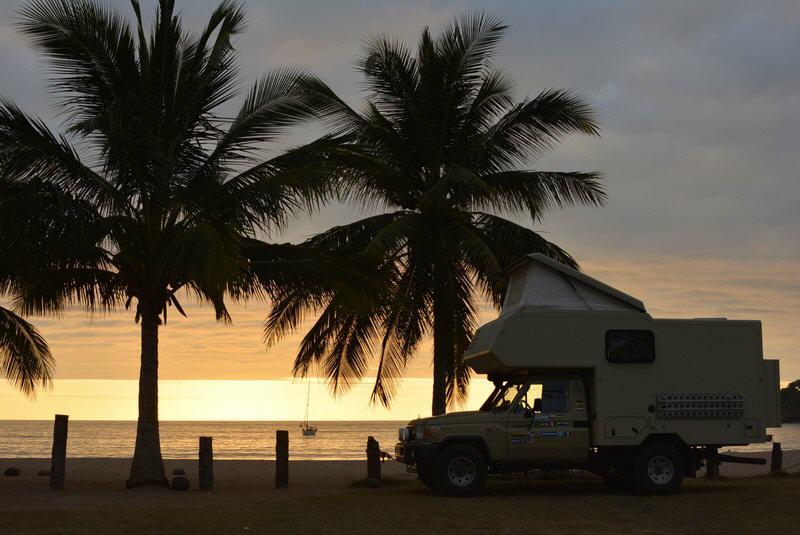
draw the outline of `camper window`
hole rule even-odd
[[[617,363],[652,363],[655,359],[654,336],[652,331],[644,330],[610,330],[606,332],[606,357],[608,362]]]
[[[514,306],[521,300],[525,284],[525,273],[523,270],[519,270],[511,275],[507,288],[507,293],[504,306],[509,307]]]

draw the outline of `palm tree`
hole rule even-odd
[[[141,327],[141,361],[136,442],[128,486],[166,483],[160,447],[158,413],[158,334],[170,307],[184,314],[178,298],[186,293],[212,305],[218,321],[230,321],[225,300],[261,295],[262,287],[253,276],[245,253],[261,235],[282,227],[294,210],[313,207],[325,192],[324,175],[314,173],[314,159],[300,147],[265,161],[256,160],[262,145],[275,139],[293,125],[313,115],[313,97],[302,91],[300,82],[309,76],[298,70],[286,69],[268,73],[252,86],[236,116],[225,119],[217,110],[237,94],[237,54],[230,41],[244,28],[245,15],[240,4],[226,0],[219,5],[200,34],[185,32],[172,0],[160,0],[149,36],[144,30],[139,2],[132,0],[135,24],[93,0],[36,0],[23,6],[19,26],[40,50],[52,67],[52,84],[65,120],[61,136],[8,101],[0,101],[0,174],[5,184],[0,200],[0,279],[23,313],[57,313],[74,304],[96,312],[131,307]]]
[[[51,353],[47,344],[35,327],[10,310],[0,307],[0,366],[2,373],[11,384],[28,396],[32,396],[35,392],[37,386],[48,388],[52,379],[54,363]]]
[[[295,359],[294,374],[305,375],[313,364],[321,364],[334,392],[344,389],[368,372],[371,354],[379,354],[372,400],[388,405],[408,362],[428,333],[433,333],[433,385],[432,414],[443,414],[449,404],[464,400],[470,373],[460,358],[474,330],[480,297],[500,306],[505,282],[501,268],[524,254],[540,251],[574,267],[576,263],[569,254],[537,233],[497,214],[527,215],[537,222],[548,209],[579,203],[601,206],[606,198],[596,173],[528,170],[528,164],[571,133],[597,135],[598,129],[589,106],[571,90],[547,90],[530,99],[515,100],[508,76],[494,67],[491,59],[507,28],[500,20],[479,13],[455,20],[435,38],[426,27],[415,52],[391,37],[380,36],[367,40],[365,53],[356,63],[365,80],[368,93],[364,112],[356,111],[322,85],[312,88],[327,100],[325,114],[336,136],[353,143],[328,153],[339,164],[340,188],[352,200],[383,209],[383,213],[327,231],[305,244],[329,255],[359,254],[379,269],[385,289],[364,300],[360,286],[341,291],[316,288],[309,293],[291,283],[274,293],[275,303],[266,325],[266,339],[269,344],[295,328],[308,311],[322,312],[305,337]]]

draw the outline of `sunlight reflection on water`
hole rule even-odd
[[[366,421],[344,422],[339,421],[311,422],[319,428],[316,437],[303,437],[298,422],[161,422],[162,455],[168,459],[197,458],[199,436],[212,436],[215,459],[274,459],[276,430],[284,429],[290,432],[290,457],[299,460],[328,460],[341,459],[356,460],[365,458],[367,436],[373,435],[379,442],[382,450],[393,452],[398,429],[407,422],[386,422]],[[129,457],[133,450],[136,423],[128,421],[69,421],[68,457]],[[48,421],[0,421],[0,458],[50,457],[53,423]]]

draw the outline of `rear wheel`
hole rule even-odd
[[[636,458],[634,464],[634,478],[638,487],[645,492],[657,494],[664,494],[676,491],[682,483],[684,477],[685,465],[683,458],[673,446],[666,444],[651,444],[643,448]]]
[[[486,460],[482,452],[472,445],[464,444],[456,444],[446,448],[439,454],[433,467],[433,477],[436,489],[446,495],[453,496],[474,496],[480,494],[485,485],[487,474]]]

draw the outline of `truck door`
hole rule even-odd
[[[509,413],[508,428],[508,439],[509,457],[510,461],[529,462],[546,465],[581,463],[587,460],[589,443],[586,401],[581,380],[569,379],[544,379],[531,382],[527,391],[518,398],[516,404]]]

